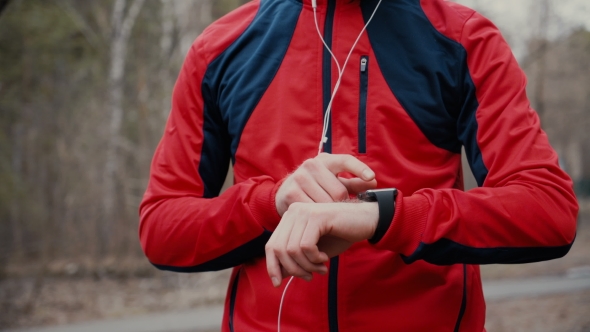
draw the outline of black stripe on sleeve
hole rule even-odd
[[[214,271],[222,270],[236,266],[254,258],[264,256],[265,250],[264,252],[265,246],[273,232],[265,231],[261,235],[247,243],[217,258],[196,266],[184,267],[167,266],[163,265],[153,264],[157,269],[175,272],[188,273]]]
[[[439,265],[468,264],[480,265],[487,264],[515,264],[528,263],[549,260],[563,257],[568,253],[574,242],[563,246],[545,247],[517,247],[474,248],[463,245],[447,239],[442,239],[432,244],[421,243],[416,251],[410,256],[401,256],[405,263],[410,264],[420,259],[432,264]]]

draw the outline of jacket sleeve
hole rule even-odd
[[[139,234],[142,247],[150,262],[161,269],[183,272],[193,272],[223,269],[238,265],[250,259],[264,254],[264,246],[280,219],[275,207],[274,197],[278,186],[272,178],[264,176],[253,178],[233,186],[219,196],[219,192],[228,169],[230,154],[227,130],[213,100],[204,97],[202,85],[207,69],[207,62],[204,57],[203,45],[198,39],[188,54],[174,89],[171,110],[163,136],[152,161],[149,184],[140,207],[140,221]]]
[[[531,107],[526,95],[526,78],[497,28],[481,15],[474,13],[464,26],[461,41],[466,53],[464,104],[458,119],[458,135],[465,147],[471,168],[480,186],[467,192],[451,189],[423,189],[409,196],[398,195],[396,212],[390,228],[377,247],[399,252],[408,264],[420,259],[441,265],[460,263],[470,264],[519,263],[547,260],[564,256],[572,245],[575,237],[578,208],[571,180],[559,166],[557,155],[550,146],[546,134],[541,130],[539,117]]]

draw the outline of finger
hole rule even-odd
[[[267,272],[269,276],[274,287],[279,287],[281,283],[282,278],[281,267],[278,259],[274,253],[272,248],[267,246],[266,250],[266,256]]]
[[[298,175],[298,180],[297,182],[304,194],[310,198],[313,202],[318,203],[329,203],[333,202],[332,197],[322,187],[317,181],[312,174],[310,174],[307,170],[300,175]],[[331,178],[335,175],[330,174]]]
[[[276,204],[277,210],[281,216],[286,212],[291,204],[297,202],[308,202],[312,203],[313,201],[301,188],[300,184],[295,180],[295,174],[290,175],[280,187],[276,195]]]
[[[314,262],[310,261],[303,251],[303,250],[300,244],[301,243],[301,239],[308,223],[302,222],[297,222],[294,226],[290,234],[289,241],[287,245],[287,252],[292,259],[297,263],[299,267],[310,273],[316,272],[322,274],[327,273],[327,267],[320,263],[323,262]]]
[[[338,177],[339,182],[347,189],[347,193],[352,194],[357,194],[365,191],[371,189],[375,189],[377,186],[377,181],[374,179],[370,181],[365,181],[361,179],[357,178],[348,179],[342,177]]]
[[[325,267],[324,263],[328,261],[329,261],[329,255],[321,250],[321,248],[318,244],[313,247],[307,247],[303,248],[303,252],[309,261],[315,264],[320,264]],[[324,274],[324,271],[327,272],[327,268],[322,270],[317,273]]]
[[[317,244],[320,239],[324,234],[321,233],[321,227],[315,223],[309,222],[304,231],[301,237],[300,245],[306,257],[309,261],[316,262],[324,262],[328,260],[325,254],[319,251]]]
[[[318,159],[324,163],[324,164],[333,174],[337,174],[341,172],[349,172],[358,177],[366,181],[372,181],[375,177],[375,173],[365,164],[356,158],[350,155],[346,155],[342,154],[337,155],[325,154],[324,153],[317,157]]]
[[[322,164],[321,165],[316,172],[312,174],[316,182],[321,186],[324,191],[328,193],[332,200],[331,202],[339,202],[344,200],[348,198],[348,191],[345,185],[328,169]]]
[[[297,218],[301,216],[288,210],[284,215],[279,225],[271,237],[273,241],[270,246],[273,251],[274,256],[276,256],[281,266],[291,275],[303,278],[307,280],[311,280],[311,274],[299,266],[290,256],[287,251],[287,247],[293,228],[302,221]]]
[[[267,271],[272,282],[275,287],[280,286],[282,278],[281,277],[281,263],[276,253],[283,248],[283,250],[290,231],[293,226],[291,219],[291,215],[287,212],[286,212],[265,247],[267,267]]]
[[[281,265],[289,276],[299,277],[307,281],[311,281],[312,277],[311,273],[305,270],[294,261],[289,255],[286,251],[276,251],[274,252],[278,259]]]

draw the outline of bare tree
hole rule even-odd
[[[536,75],[536,79],[534,83],[534,98],[533,102],[540,117],[543,119],[546,110],[545,99],[545,88],[547,77],[547,68],[546,51],[549,43],[548,34],[551,16],[552,4],[552,0],[542,0],[533,4],[538,8],[539,12],[538,21],[536,25],[536,31],[534,39],[536,45],[534,46],[539,52],[539,57],[537,62]]]
[[[116,0],[113,6],[111,21],[111,44],[109,78],[109,93],[110,119],[103,182],[104,189],[103,194],[103,216],[99,234],[102,254],[108,249],[112,223],[115,216],[115,203],[117,198],[116,175],[119,162],[118,151],[120,144],[120,134],[123,115],[123,85],[128,42],[133,27],[145,0],[135,0],[127,7],[127,0]]]
[[[172,86],[177,73],[170,73],[170,68],[169,63],[183,58],[188,51],[194,40],[213,20],[213,0],[185,1],[161,0],[161,33],[160,42],[161,56],[160,76],[161,82],[165,90]],[[170,104],[169,92],[166,98],[163,98],[163,117],[166,118],[169,112]]]

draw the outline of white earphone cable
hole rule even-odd
[[[317,18],[317,11],[315,7],[313,8],[314,18],[314,19],[316,30],[323,44],[328,51],[337,66],[339,74],[341,72],[341,68],[337,59],[330,48],[325,41],[321,34]]]
[[[294,278],[293,276],[292,276],[287,283],[282,295],[279,308],[278,319],[278,327],[277,332],[280,332],[280,328],[281,324],[280,325],[281,319],[281,314],[284,300],[286,293],[286,292]]]
[[[329,121],[333,102],[337,92],[338,92],[346,67],[355,48],[363,34],[366,29],[372,20],[378,9],[382,1],[380,0],[374,10],[369,19],[362,29],[352,46],[345,60],[344,64],[341,69],[339,62],[332,51],[328,46],[323,37],[319,29],[317,18],[315,1],[313,1],[314,20],[318,34],[324,45],[331,55],[337,65],[339,76],[335,86],[326,110],[324,116],[322,135],[319,145],[318,150],[318,154],[320,154],[322,150],[323,144],[328,141],[327,132],[329,125]]]
[[[315,26],[318,34],[324,46],[329,52],[337,67],[339,76],[336,83],[326,110],[323,121],[322,136],[319,144],[318,155],[322,152],[323,144],[328,141],[327,134],[327,130],[328,130],[332,104],[340,85],[345,69],[355,48],[367,27],[372,20],[380,5],[382,0],[379,1],[368,21],[362,29],[352,46],[348,54],[342,67],[342,69],[336,57],[324,39],[320,31],[317,16],[317,0],[312,0],[312,5],[313,9]],[[278,326],[277,331],[280,332],[281,314],[286,293],[295,276],[291,276],[283,291],[280,303],[278,315]]]

